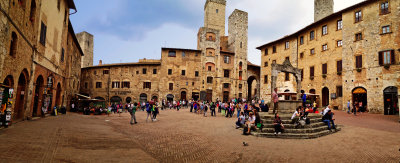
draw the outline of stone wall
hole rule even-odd
[[[248,75],[248,64],[247,56],[248,42],[248,13],[237,9],[235,9],[229,17],[228,22],[228,28],[229,26],[228,32],[229,36],[228,41],[228,45],[229,51],[235,52],[234,59],[234,66],[232,70],[234,80],[232,84],[234,88],[239,88],[239,84],[243,85],[242,89],[234,89],[232,92],[237,98],[239,94],[242,94],[242,97],[247,98],[248,90],[248,84],[252,83],[247,83]],[[238,77],[241,71],[242,77]],[[257,83],[261,82],[258,79]],[[242,65],[240,68],[240,64]]]
[[[226,4],[226,0],[207,0],[204,9],[204,27],[218,30],[219,32],[220,30],[220,35],[223,36],[225,35],[225,16]]]
[[[314,22],[321,20],[323,18],[324,18],[333,13],[334,5],[334,1],[332,0],[314,0]]]
[[[399,9],[400,5],[400,1],[390,0],[389,14],[381,14],[379,6],[383,1],[373,1],[363,2],[352,7],[340,13],[336,13],[328,18],[308,26],[292,35],[280,39],[259,47],[262,55],[262,80],[264,84],[264,75],[270,76],[270,67],[263,64],[267,61],[269,66],[274,59],[279,63],[292,53],[290,59],[292,64],[297,65],[299,69],[303,69],[303,77],[302,88],[307,94],[314,88],[319,98],[317,102],[319,106],[322,106],[321,98],[327,97],[330,105],[344,110],[347,106],[347,101],[353,101],[353,90],[360,87],[366,89],[367,93],[367,106],[369,111],[373,113],[384,113],[384,106],[383,91],[390,86],[400,88],[399,77],[400,68],[399,63],[400,57],[399,52],[399,19],[400,13]],[[394,50],[395,56],[395,63],[390,65],[384,66],[379,64],[379,52],[386,50]],[[362,69],[357,69],[355,56],[362,56]],[[363,19],[359,22],[355,22],[355,12],[361,10]],[[286,52],[284,51],[286,41],[290,41],[290,49],[298,49],[298,51]],[[270,79],[262,88],[262,93],[270,92]],[[391,32],[386,34],[382,34],[382,27],[389,25]],[[342,60],[342,71],[338,73],[337,66],[337,61]],[[363,36],[362,40],[356,41],[354,35],[361,32]],[[327,64],[327,74],[322,74],[322,64]],[[310,79],[310,67],[314,66],[314,77]],[[337,22],[342,19],[343,29],[338,29]],[[327,34],[323,36],[322,32],[323,26],[327,26]],[[310,35],[311,30],[315,32],[315,39],[311,40]],[[276,46],[277,50],[277,54],[272,54],[272,46]],[[278,79],[279,83],[284,83],[284,79],[281,75]],[[329,93],[323,95],[324,88],[329,90]],[[339,96],[340,87],[341,85],[343,97]],[[326,44],[328,46],[327,50],[323,50],[322,46]],[[299,44],[302,36],[304,39],[304,44]],[[340,39],[344,46],[337,46]],[[315,49],[315,54],[311,54],[310,49]],[[265,56],[265,49],[268,49],[268,54]],[[270,95],[265,96],[261,96],[268,99]]]
[[[94,36],[91,34],[85,31],[83,32],[77,33],[76,36],[80,45],[81,45],[82,50],[84,53],[84,57],[83,55],[81,63],[82,62],[81,66],[82,68],[85,67],[93,66],[93,58],[94,40]]]

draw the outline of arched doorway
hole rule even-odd
[[[186,91],[182,91],[181,94],[181,100],[186,100]]]
[[[149,101],[147,99],[147,94],[142,93],[141,95],[140,93],[140,96],[139,100],[140,98],[140,103]]]
[[[316,90],[314,89],[310,89],[309,92],[311,94],[316,94]]]
[[[223,94],[223,100],[224,102],[228,102],[229,100],[229,92],[228,91],[224,91]]]
[[[154,95],[153,95],[152,99],[155,103],[156,102],[158,101],[158,97]]]
[[[250,76],[248,79],[247,83],[248,85],[248,97],[247,97],[249,101],[252,99],[254,99],[256,96],[257,91],[258,91],[256,87],[253,91],[253,88],[254,84],[257,84],[256,78],[254,76]]]
[[[10,95],[9,93],[11,88],[12,90],[14,86],[14,81],[12,76],[10,75],[9,75],[4,79],[3,84],[6,87],[1,87],[0,89],[0,93],[2,90],[2,96],[0,108],[1,106],[2,108],[4,104],[5,106],[6,104],[7,108],[7,109],[11,109],[12,106],[8,106],[7,107],[9,99],[10,98],[12,98],[12,94]]]
[[[358,104],[362,103],[362,108],[361,106],[360,111],[365,111],[365,106],[367,106],[367,90],[365,88],[361,87],[358,87],[354,88],[352,92],[353,98],[353,104],[356,104],[356,100]]]
[[[399,114],[398,97],[398,88],[393,86],[392,86],[385,88],[383,92],[384,96],[384,115],[394,115]]]
[[[167,96],[166,95],[167,101],[172,102],[174,100],[174,96],[171,94],[169,94]]]
[[[206,92],[206,100],[208,101],[212,101],[212,97],[213,91],[209,89],[207,89]]]
[[[57,84],[56,93],[56,106],[59,107],[61,106],[61,97],[60,99],[61,95],[61,87],[60,83]]]
[[[25,105],[25,95],[27,86],[28,74],[26,70],[23,70],[20,75],[18,80],[18,84],[17,88],[15,105],[14,112],[14,119],[21,119],[24,117]]]
[[[113,96],[112,98],[111,96],[110,102],[113,104],[120,104],[122,102],[122,98],[118,96]]]
[[[326,87],[325,86],[322,90],[322,106],[324,107],[328,105],[329,105],[329,89]]]
[[[132,98],[131,97],[127,97],[126,99],[126,103],[131,103],[132,102]]]
[[[35,117],[39,115],[40,115],[40,110],[37,108],[40,108],[40,103],[42,100],[44,85],[44,79],[42,75],[38,76],[35,83],[34,102],[32,113],[32,116]]]
[[[199,99],[200,95],[201,94],[197,91],[193,91],[192,94],[192,99],[196,101]]]

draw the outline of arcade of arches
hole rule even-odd
[[[27,69],[23,69],[19,74],[18,77],[11,75],[6,76],[0,85],[1,101],[1,111],[12,110],[12,117],[13,121],[18,121],[26,119],[30,117],[44,116],[44,114],[48,114],[52,113],[55,107],[62,107],[64,100],[63,89],[62,82],[55,82],[61,79],[58,77],[54,77],[54,75],[49,75],[45,78],[40,73],[36,78],[32,78],[33,82],[30,82],[31,78],[29,73]],[[32,89],[33,90],[29,90],[29,84],[33,84]]]

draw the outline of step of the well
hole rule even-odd
[[[315,122],[317,123],[312,123],[304,126],[303,128],[313,128],[322,126],[326,126],[327,125],[323,122]],[[283,124],[286,130],[287,129],[294,129],[295,127],[295,125],[293,124]],[[266,124],[264,122],[264,128],[274,128],[274,125],[272,123]]]
[[[328,130],[328,126],[324,125],[325,126],[322,126],[314,128],[309,128],[293,129],[294,128],[290,129],[284,129],[284,132],[287,133],[316,133],[324,130]],[[264,133],[274,133],[275,131],[275,129],[273,128],[263,128],[261,132]]]
[[[283,132],[285,133],[275,135],[274,133],[261,133],[257,132],[251,133],[254,135],[260,137],[277,138],[295,139],[309,139],[316,138],[334,133],[335,133],[341,130],[340,126],[339,128],[338,126],[336,130],[328,131],[330,130],[324,130],[314,133],[289,133]]]
[[[313,123],[322,122],[322,119],[320,118],[310,118],[310,123]],[[270,119],[262,119],[261,117],[261,121],[262,120],[264,124],[271,124],[275,121],[274,120]],[[292,123],[292,120],[290,119],[286,119],[288,120],[282,120],[283,125],[284,124],[288,124]]]

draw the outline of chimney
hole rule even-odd
[[[99,60],[99,65],[102,65],[102,60]]]
[[[332,0],[314,0],[314,22],[316,22],[332,14],[333,14],[334,8],[333,10],[334,5],[334,1]]]

